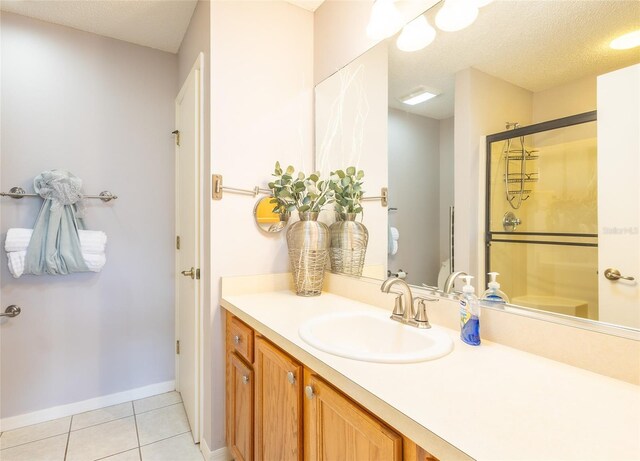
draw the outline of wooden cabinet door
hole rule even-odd
[[[316,376],[305,370],[304,430],[305,456],[306,461],[402,461],[402,437]]]
[[[256,338],[255,365],[256,380],[255,384],[256,398],[256,440],[255,459],[261,461],[277,461],[302,460],[302,366],[283,352],[262,338]]]
[[[253,460],[254,440],[254,406],[253,383],[254,379],[253,372],[239,357],[236,353],[229,353],[229,380],[227,417],[228,433],[228,444],[236,461],[248,461]]]

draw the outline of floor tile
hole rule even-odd
[[[96,410],[75,415],[73,417],[71,428],[72,431],[107,422],[129,416],[133,414],[132,402],[128,402],[121,404],[107,407]]]
[[[67,417],[20,428],[4,432],[0,438],[0,449],[8,448],[58,435],[68,433],[70,424],[71,417]]]
[[[203,461],[204,459],[198,447],[194,442],[190,432],[147,445],[141,448],[142,454],[142,461]]]
[[[182,403],[177,404],[140,414],[136,416],[139,438],[141,446],[183,433],[191,431],[190,429]]]
[[[138,414],[182,402],[181,395],[175,391],[133,401],[135,413]]]
[[[66,461],[80,461],[95,460],[126,451],[137,447],[138,443],[134,418],[133,416],[70,432]]]
[[[0,460],[5,461],[62,461],[64,460],[68,434],[60,435],[29,443],[5,449],[0,452]]]
[[[138,448],[137,448],[101,459],[98,461],[140,461],[140,452]],[[173,460],[176,461],[178,460]]]

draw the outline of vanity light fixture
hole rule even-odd
[[[421,15],[406,25],[402,31],[396,42],[397,46],[400,50],[408,52],[417,51],[426,47],[435,39],[436,31],[428,22],[425,16]]]
[[[394,4],[394,0],[376,0],[372,7],[370,20],[367,27],[367,35],[370,39],[378,41],[389,37],[398,32],[404,23],[401,15]]]
[[[429,91],[421,87],[420,89],[406,96],[399,98],[402,103],[413,106],[431,99],[439,95]]]
[[[461,30],[471,25],[476,19],[479,13],[478,8],[475,3],[468,0],[445,0],[443,5],[436,15],[435,21],[438,28],[444,31],[453,32]]]
[[[634,48],[640,46],[640,29],[632,32],[625,34],[611,41],[610,46],[613,49],[620,50],[624,50]]]

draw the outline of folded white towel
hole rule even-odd
[[[10,228],[7,232],[5,243],[5,252],[11,252],[22,251],[27,249],[32,233],[32,229],[16,228]]]
[[[399,239],[399,232],[397,228],[393,227],[390,228],[392,238],[395,242],[396,241]]]
[[[10,272],[14,278],[18,278],[24,273],[26,254],[26,249],[25,251],[11,252],[7,253],[8,261],[8,267]],[[83,253],[83,259],[88,268],[92,272],[100,272],[106,262],[106,254],[89,254]]]
[[[107,237],[105,233],[101,231],[79,230],[79,235],[82,254],[104,254],[105,248],[107,241]],[[28,247],[33,231],[32,229],[16,228],[12,228],[7,231],[7,236],[5,242],[5,252],[15,252],[26,251]]]
[[[392,250],[391,255],[393,255],[397,254],[398,250],[398,241],[396,240],[395,239],[392,243]]]

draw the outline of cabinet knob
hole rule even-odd
[[[233,339],[234,342],[237,346],[240,343],[241,339],[239,335],[235,335]]]
[[[245,375],[244,376],[243,374],[242,379],[243,384],[248,384],[249,382],[249,376]]]
[[[290,370],[287,374],[287,379],[290,384],[295,384],[296,380],[295,374],[291,371]]]
[[[307,385],[306,387],[305,385],[305,394],[307,398],[307,399],[312,400],[315,395],[313,387],[311,385]]]

